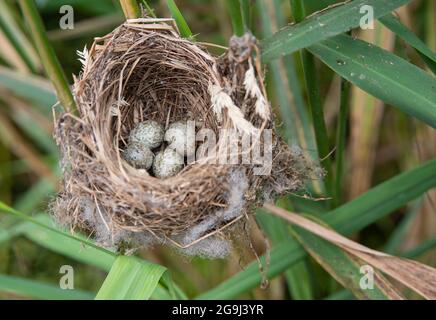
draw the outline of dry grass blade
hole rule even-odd
[[[1,56],[7,63],[23,73],[27,73],[30,71],[25,63],[21,58],[19,54],[7,38],[2,30],[0,28],[0,45],[2,49],[2,53]]]
[[[427,299],[436,299],[436,269],[411,260],[400,258],[370,249],[346,238],[331,230],[303,217],[266,203],[265,209],[277,216],[281,217],[291,223],[299,226],[319,236],[320,237],[333,243],[349,253],[363,260],[392,277],[406,286],[414,290]]]
[[[141,13],[140,7],[139,6],[136,0],[120,0],[120,3],[122,7],[122,9],[126,18],[128,18],[132,19],[140,17]]]
[[[350,115],[351,119],[350,130],[351,137],[350,144],[351,171],[353,172],[353,180],[350,184],[349,196],[352,200],[370,188],[372,180],[379,138],[380,130],[384,112],[384,102],[368,94],[357,86],[352,86],[352,93]],[[360,32],[362,39],[379,46],[388,51],[393,51],[395,44],[395,35],[377,23],[376,28],[372,30],[364,30]]]
[[[365,290],[361,285],[362,276],[361,269],[366,263],[356,257],[351,255],[335,245],[315,235],[310,232],[299,227],[290,227],[291,231],[293,235],[310,255],[336,280],[346,288],[351,291],[356,298],[363,300],[403,300],[404,298],[389,280],[384,277],[381,272],[377,270],[373,274],[373,287],[369,290]]]

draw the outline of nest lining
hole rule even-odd
[[[96,39],[89,52],[83,52],[84,70],[75,81],[73,93],[78,107],[79,117],[65,111],[56,117],[55,137],[61,152],[61,165],[63,173],[63,185],[51,209],[59,223],[94,235],[97,241],[107,247],[120,247],[126,243],[130,246],[147,246],[157,243],[166,243],[189,255],[199,255],[212,258],[224,257],[231,248],[223,229],[244,219],[258,205],[278,194],[299,190],[313,171],[313,166],[302,156],[291,151],[285,143],[275,135],[271,110],[266,98],[260,66],[256,56],[257,47],[251,35],[232,39],[228,52],[220,57],[213,57],[202,47],[181,37],[173,27],[159,19],[138,19],[128,21],[106,36]],[[255,165],[224,165],[209,161],[199,161],[188,165],[176,176],[162,180],[151,176],[144,170],[138,170],[128,165],[120,155],[127,142],[128,134],[136,124],[145,120],[155,120],[167,127],[172,122],[191,120],[199,124],[199,128],[211,128],[219,137],[220,129],[235,128],[240,132],[260,132],[265,129],[272,129],[272,169],[269,175],[254,175]]]

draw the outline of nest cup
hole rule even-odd
[[[270,106],[266,99],[255,40],[249,34],[240,38],[232,38],[229,49],[221,57],[214,57],[203,47],[189,40],[181,38],[172,20],[143,18],[128,21],[106,36],[96,39],[90,50],[80,53],[84,68],[75,81],[73,89],[78,111],[77,116],[65,110],[55,116],[55,137],[61,152],[62,184],[58,195],[52,204],[52,212],[59,223],[92,235],[103,247],[132,248],[148,246],[158,243],[170,245],[188,255],[198,255],[210,258],[223,258],[230,250],[229,238],[232,232],[256,207],[279,194],[296,191],[313,172],[313,166],[298,152],[293,151],[275,134]],[[172,122],[192,120],[201,128],[211,129],[219,137],[222,128],[232,128],[240,132],[259,133],[266,129],[272,130],[272,169],[268,175],[256,175],[252,164],[220,164],[210,159],[187,164],[178,175],[165,179],[159,179],[150,175],[147,171],[131,167],[122,157],[122,151],[126,146],[129,134],[136,124],[145,120],[154,120],[167,127]]]

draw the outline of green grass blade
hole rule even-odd
[[[149,299],[156,288],[161,278],[166,271],[164,267],[144,261],[132,256],[119,256],[116,260],[102,286],[97,294],[96,299],[99,300],[144,300]]]
[[[295,126],[295,113],[293,112],[293,108],[287,94],[286,93],[287,89],[284,83],[281,73],[282,66],[280,61],[274,61],[269,64],[273,85],[270,87],[274,88],[274,95],[277,96],[277,100],[279,107],[281,117],[280,118],[283,122],[283,134],[286,140],[292,144],[296,144],[298,141],[298,135]],[[257,8],[260,15],[263,35],[268,35],[272,34],[272,31],[270,17],[268,13],[268,9],[265,1],[257,0],[256,3]]]
[[[8,240],[12,237],[22,234],[34,242],[48,249],[86,264],[92,265],[102,269],[102,270],[109,271],[115,259],[115,254],[99,248],[89,246],[83,243],[89,242],[85,238],[78,235],[73,238],[67,237],[50,229],[42,228],[39,224],[42,224],[48,226],[54,222],[45,214],[41,214],[32,219],[40,223],[37,225],[32,222],[25,221],[3,231],[3,236],[0,236],[0,242],[3,240]]]
[[[7,229],[0,229],[0,243],[18,235],[23,235],[32,241],[45,248],[85,264],[94,266],[108,272],[111,270],[112,266],[116,259],[116,255],[109,254],[104,251],[84,245],[82,241],[66,238],[58,234],[44,228],[37,226],[32,223],[25,221]],[[173,297],[168,291],[159,284],[153,294],[152,298],[157,299],[172,299]],[[50,218],[46,214],[42,214],[36,217],[36,220],[46,224],[52,223]],[[177,296],[182,299],[186,298],[185,294],[173,284]]]
[[[78,289],[68,290],[64,290],[57,286],[47,284],[36,281],[25,279],[7,275],[0,275],[0,291],[8,292],[22,296],[39,299],[56,300],[90,300],[94,298],[94,293],[83,291]]]
[[[309,15],[322,10],[325,10],[331,6],[334,5],[345,2],[342,0],[318,0],[316,1],[305,1],[305,10],[308,15]]]
[[[32,212],[40,205],[48,200],[48,197],[52,196],[54,192],[54,186],[52,182],[47,179],[41,179],[33,185],[27,192],[19,196],[14,204],[17,211],[26,212]]]
[[[328,133],[325,121],[324,112],[320,96],[320,88],[316,70],[315,59],[310,53],[303,51],[301,53],[301,57],[309,104],[311,113],[319,159],[322,161],[321,165],[326,171],[325,183],[326,189],[326,196],[335,198],[333,191],[333,173],[331,157],[329,156],[330,152]]]
[[[23,112],[18,111],[12,113],[12,117],[19,128],[31,138],[38,146],[49,154],[57,154],[58,149],[51,134],[46,131],[40,126],[34,120],[30,114]]]
[[[188,300],[188,297],[175,282],[174,283],[169,272],[165,272],[162,277],[161,280],[161,284],[165,286],[169,295],[169,298],[164,299],[168,299]],[[155,298],[155,293],[153,293],[152,298]]]
[[[294,124],[299,128],[297,130],[301,147],[307,152],[313,160],[317,159],[317,153],[316,144],[311,124],[308,110],[305,103],[297,72],[296,71],[296,63],[294,55],[291,55],[283,58],[283,62],[285,66],[286,75],[290,91],[295,105],[296,113],[299,123]],[[275,17],[279,28],[281,28],[287,25],[287,21],[282,8],[283,2],[280,0],[274,0]]]
[[[310,47],[309,50],[341,76],[372,95],[400,109],[404,112],[415,117],[436,128],[436,80],[424,71],[391,53],[363,41],[355,39],[345,35],[341,35]]]
[[[338,247],[319,237],[299,227],[292,226],[291,229],[293,234],[306,250],[329,274],[346,288],[350,290],[358,299],[373,300],[389,300],[399,296],[392,285],[380,273],[374,274],[374,287],[369,290],[363,290],[360,286],[360,280],[362,276],[360,272],[361,263],[356,259],[352,257]]]
[[[310,278],[305,260],[300,262],[296,263],[283,273],[284,275],[291,294],[293,299],[300,300],[309,300],[313,298],[313,294],[311,286]],[[282,222],[280,218],[267,214],[264,210],[258,209],[255,217],[268,237],[272,242],[273,246],[279,244],[289,238],[289,234],[287,226]]]
[[[95,266],[105,271],[109,271],[116,258],[115,254],[97,247],[92,247],[83,243],[83,241],[89,241],[84,237],[76,234],[74,239],[68,238],[63,235],[48,229],[37,226],[33,224],[29,223],[23,232],[26,237],[36,243],[50,250],[86,264]],[[46,225],[53,224],[53,221],[46,215],[40,215],[37,220]]]
[[[42,20],[37,10],[36,5],[33,0],[19,0],[19,3],[26,21],[32,31],[33,39],[45,70],[56,90],[58,98],[60,102],[66,110],[75,112],[76,108],[74,100],[64,73],[52,47],[48,40]]]
[[[192,32],[187,23],[185,19],[174,1],[175,0],[167,0],[167,5],[170,11],[172,16],[176,22],[177,25],[179,29],[181,36],[185,38],[190,38],[193,36]]]
[[[211,299],[232,299],[249,290],[254,288],[260,284],[262,280],[262,276],[259,271],[257,262],[255,262],[250,264],[242,271],[223,282],[216,287],[197,296],[196,299],[204,300]],[[282,273],[291,266],[305,257],[305,252],[295,240],[289,239],[277,245],[271,250],[270,256],[271,262],[268,271],[268,276],[272,278]],[[265,262],[265,258],[264,255],[261,259],[263,265]]]
[[[301,123],[301,129],[303,132],[301,135],[299,132],[299,139],[301,147],[307,152],[314,161],[317,161],[317,148],[312,125],[311,124],[310,116],[303,96],[302,90],[296,70],[296,62],[293,56],[289,56],[284,58],[285,68],[289,86],[289,90],[291,91],[294,98],[297,113]]]
[[[6,88],[18,96],[38,104],[38,105],[43,106],[46,112],[50,111],[50,107],[55,104],[57,100],[52,87],[49,82],[42,78],[37,76],[26,74],[22,74],[7,68],[0,66],[0,85]]]
[[[238,0],[226,0],[226,5],[230,16],[234,34],[239,37],[243,35],[244,33],[244,27],[242,15],[241,10],[240,1]]]
[[[92,265],[107,271],[111,270],[113,264],[117,257],[115,253],[100,247],[91,242],[83,236],[79,235],[74,236],[50,226],[51,220],[47,215],[43,214],[33,218],[11,208],[0,201],[0,211],[11,215],[25,221],[26,225],[20,225],[19,229],[14,235],[21,233],[34,242],[46,248],[86,264]],[[176,290],[181,297],[183,294],[177,287]],[[140,260],[146,264],[146,261]],[[162,287],[161,294],[164,289]]]
[[[252,7],[251,0],[239,0],[240,4],[241,12],[242,16],[243,24],[245,31],[247,31],[251,29],[252,21]]]
[[[93,243],[87,240],[83,237],[77,237],[53,227],[52,227],[47,224],[14,209],[8,206],[2,202],[0,202],[0,212],[2,212],[10,215],[33,224],[34,225],[46,230],[47,231],[62,237],[58,239],[64,238],[76,241],[82,245],[86,247],[90,247],[109,255],[116,256],[113,252],[100,247]],[[42,236],[41,239],[46,239],[46,236]]]
[[[15,210],[22,212],[33,212],[43,201],[47,201],[47,198],[52,195],[54,190],[54,186],[52,182],[47,179],[41,179],[37,182],[27,191],[24,194],[20,195],[14,203]],[[9,219],[2,219],[0,226],[0,243],[9,240],[13,237],[20,234],[25,231],[29,224],[27,221],[16,223],[16,218],[12,216],[8,216]],[[5,225],[9,225],[7,229]]]
[[[436,186],[436,159],[425,163],[414,169],[403,173],[377,186],[350,202],[328,213],[321,215],[323,220],[341,234],[347,235],[362,229],[389,213],[392,212]]]
[[[329,156],[330,151],[328,134],[325,120],[323,107],[321,103],[319,82],[317,78],[317,72],[314,58],[310,53],[305,50],[303,50],[300,55],[309,103],[317,148],[319,158],[323,161],[322,166],[326,169],[325,186],[325,196],[336,198],[334,194],[333,175],[333,170],[331,158]],[[304,5],[302,0],[296,0],[291,2],[292,7],[294,10],[294,17],[297,22],[303,21],[305,14]],[[330,205],[330,200],[325,204]]]
[[[373,0],[355,0],[329,10],[320,14],[311,17],[298,24],[284,28],[271,37],[264,40],[262,43],[263,50],[261,55],[265,63],[301,49],[312,45],[320,41],[350,30],[355,27],[359,26],[362,15],[359,9],[364,5],[371,5],[374,9],[374,17],[375,19],[383,16],[401,6],[409,2],[411,0],[391,0],[387,1]]]
[[[298,23],[302,21],[307,15],[305,3],[303,1],[299,0],[290,0],[291,8],[291,13],[294,20],[294,23]],[[279,34],[274,35],[275,36]]]
[[[435,73],[436,69],[436,54],[432,52],[432,50],[420,39],[411,31],[405,26],[401,22],[401,21],[391,14],[389,14],[379,19],[382,24],[384,25],[405,41],[410,45],[415,48],[429,68]]]
[[[151,299],[158,300],[172,300],[173,298],[169,293],[161,284],[158,284],[152,295]]]
[[[410,171],[401,174],[375,187],[366,193],[352,201],[326,214],[322,214],[323,220],[338,232],[347,235],[360,230],[404,205],[430,189],[436,186],[436,160],[432,160]],[[243,270],[211,290],[199,295],[197,299],[231,299],[259,285],[262,278],[256,262],[249,265]],[[274,247],[271,253],[271,261],[268,276],[274,277],[283,272],[306,255],[297,242],[290,238]],[[264,256],[262,262],[265,263]]]
[[[142,3],[146,9],[149,15],[154,18],[158,18],[157,17],[154,11],[150,6],[146,0],[141,0]]]
[[[293,206],[295,207],[295,211],[300,212],[304,212],[306,213],[315,215],[320,213],[324,213],[328,212],[328,210],[324,204],[323,201],[313,201],[312,199],[304,198],[300,196],[294,195],[290,194],[292,195],[287,196],[292,202]]]
[[[284,272],[290,291],[293,300],[314,300],[314,293],[315,289],[312,284],[313,282],[310,268],[311,266],[309,263],[308,259],[302,259],[296,262],[289,268]]]
[[[270,74],[272,78],[273,86],[270,88],[272,95],[276,96],[279,104],[281,117],[284,123],[283,134],[288,141],[292,144],[298,144],[300,139],[297,128],[297,124],[300,120],[295,105],[292,101],[292,97],[288,91],[288,87],[284,84],[286,83],[285,74],[281,71],[286,61],[274,61],[269,64]],[[306,267],[304,262],[295,265],[284,273],[287,283],[292,295],[296,299],[311,299],[310,283]],[[257,218],[262,228],[267,234],[274,244],[280,243],[289,236],[286,228],[280,220],[275,217],[263,214],[261,211]],[[261,20],[262,30],[263,36],[268,36],[272,34],[272,26],[269,9],[265,1],[258,0],[256,4]],[[295,282],[297,271],[301,281]],[[289,67],[294,67],[288,65],[286,70],[291,71]],[[279,23],[283,23],[283,21],[276,21]],[[275,1],[274,5],[277,5],[277,1]],[[300,278],[304,276],[308,278]]]
[[[323,300],[353,300],[354,298],[353,294],[349,291],[345,289],[343,289],[328,296]]]
[[[20,235],[28,228],[28,224],[27,222],[23,222],[17,223],[13,225],[9,225],[5,226],[3,221],[2,219],[0,226],[0,243],[9,241],[14,237]]]

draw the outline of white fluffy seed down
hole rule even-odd
[[[169,147],[177,151],[180,155],[184,156],[195,153],[195,147],[193,148],[194,150],[189,150],[188,140],[187,129],[187,123],[180,121],[170,124],[170,125],[165,134],[164,139],[169,145]]]
[[[153,149],[158,147],[162,144],[164,136],[164,129],[162,125],[155,121],[151,120],[149,120],[142,122],[138,123],[135,127],[130,133],[129,138],[129,142],[137,142],[150,149]]]
[[[146,169],[146,170],[150,169],[153,163],[154,155],[152,151],[141,143],[134,142],[130,142],[127,146],[123,153],[123,157],[129,164],[138,169]]]
[[[153,171],[154,175],[158,178],[165,178],[170,177],[175,175],[183,169],[184,163],[184,158],[174,150],[170,148],[166,148],[165,150],[160,152],[156,154],[153,164]]]

